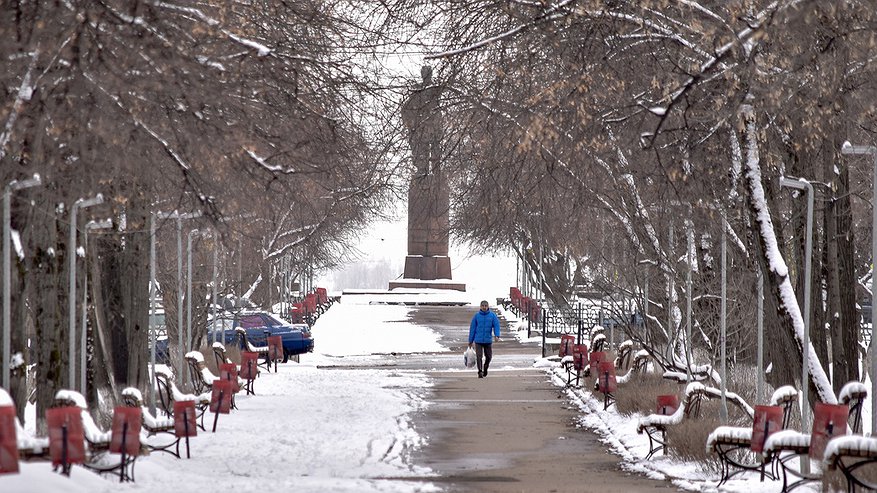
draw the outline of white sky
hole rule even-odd
[[[508,296],[510,286],[515,285],[516,273],[516,259],[508,252],[497,251],[496,256],[485,256],[473,255],[465,245],[456,245],[452,238],[449,254],[451,260],[453,281],[465,283],[467,287],[466,299],[475,304],[484,299],[494,301],[496,297]],[[402,273],[407,252],[407,219],[404,204],[400,204],[393,220],[376,222],[370,226],[358,245],[358,249],[363,253],[363,257],[355,263],[368,263],[383,260],[389,261],[395,268],[398,274]],[[330,273],[315,281],[317,285],[327,287],[330,292],[338,292],[348,287],[334,285]],[[387,289],[390,279],[386,279],[383,289]]]

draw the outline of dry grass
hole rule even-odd
[[[208,346],[204,345],[199,350],[204,357],[205,364],[210,371],[216,375],[220,374],[217,365],[212,346]],[[239,347],[234,345],[226,346],[226,357],[236,364],[240,364],[241,358],[241,352]]]
[[[683,388],[680,384],[664,379],[659,374],[651,373],[638,375],[633,375],[628,383],[621,385],[616,393],[616,408],[620,414],[628,416],[635,413],[646,415],[654,413],[656,409],[657,395],[675,394],[681,396]]]
[[[719,473],[720,465],[717,456],[706,451],[705,446],[708,435],[717,427],[723,424],[720,419],[721,400],[717,399],[702,402],[699,415],[686,418],[678,425],[671,427],[667,434],[669,455],[688,461],[698,462],[707,470]],[[616,396],[616,408],[623,416],[638,413],[645,415],[655,412],[656,399],[658,395],[673,394],[682,395],[684,384],[680,384],[664,379],[657,373],[648,373],[634,376],[629,383],[620,386]],[[751,405],[760,404],[756,399],[754,383],[756,379],[754,368],[740,365],[729,369],[727,385],[728,391],[737,393]],[[739,426],[751,426],[751,419],[745,412],[728,400],[729,424]],[[769,388],[764,391],[767,397],[773,390]],[[793,416],[793,420],[800,417]]]
[[[719,418],[720,403],[716,401],[704,401],[701,406],[700,415],[696,417],[690,415],[679,424],[669,428],[667,433],[668,447],[668,455],[688,461],[695,461],[701,463],[705,469],[714,472],[720,472],[720,464],[716,455],[712,453],[708,453],[705,446],[708,435],[716,428],[722,424]]]

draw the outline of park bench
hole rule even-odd
[[[600,332],[592,336],[591,342],[591,351],[600,352],[606,350],[607,340],[605,334]]]
[[[709,398],[706,392],[706,388],[701,382],[692,382],[686,386],[682,398],[682,405],[671,414],[651,414],[639,420],[635,431],[640,434],[645,433],[649,438],[649,452],[646,456],[646,460],[650,459],[659,451],[665,450],[667,445],[667,429],[678,424],[686,417],[696,416],[700,411],[700,405],[702,401]]]
[[[225,345],[222,343],[217,341],[213,343],[212,348],[217,369],[220,368],[222,364],[228,363],[232,363],[231,359],[227,355],[227,351]]]
[[[647,350],[640,350],[634,355],[632,364],[628,370],[624,375],[619,376],[616,380],[619,385],[628,383],[634,375],[641,375],[646,373],[647,368],[650,356]]]
[[[751,427],[719,426],[708,436],[706,447],[708,452],[713,452],[718,455],[721,467],[721,476],[717,486],[721,486],[734,476],[747,471],[758,471],[763,479],[766,475],[771,479],[775,479],[775,471],[766,469],[766,463],[762,460],[751,461],[746,459],[751,449],[760,455],[768,434],[788,427],[793,407],[797,403],[798,393],[793,386],[784,386],[775,390],[768,404],[781,414],[781,422],[777,423],[765,421],[756,416]],[[762,427],[774,427],[778,428],[769,430]],[[755,435],[756,441],[752,442]]]
[[[198,394],[211,390],[213,384],[218,378],[206,365],[203,355],[198,351],[189,351],[185,356],[189,369],[194,390]]]
[[[244,349],[249,352],[257,353],[259,357],[265,359],[260,363],[257,365],[263,367],[270,372],[270,350],[269,346],[255,346],[250,342],[245,329],[237,326],[236,331],[242,343]],[[275,372],[276,370],[276,364],[275,366]]]
[[[25,430],[15,411],[14,402],[4,388],[0,388],[0,448],[5,443],[7,438],[3,433],[14,433],[17,456],[13,451],[9,451],[10,455],[6,458],[0,457],[0,471],[12,472],[12,466],[17,470],[19,460],[47,460],[49,456],[49,441],[47,437],[34,437]],[[6,461],[15,461],[14,465]]]
[[[174,439],[166,443],[153,444],[148,441],[144,441],[145,446],[152,452],[163,452],[171,454],[178,458],[181,457],[179,449],[181,437],[177,437],[175,433],[175,423],[173,417],[169,415],[158,417],[153,415],[144,403],[141,392],[136,388],[132,387],[128,387],[122,390],[122,400],[125,405],[132,408],[137,408],[141,410],[142,422],[142,428],[146,434],[147,438],[160,435],[171,435]]]
[[[258,365],[258,353],[247,351],[241,351],[241,363],[238,378],[238,386],[245,389],[248,395],[254,395],[254,381],[258,376],[260,372]],[[217,368],[223,368],[223,365],[234,364],[232,360],[228,358],[225,346],[219,342],[214,342],[213,347],[214,357],[216,362]]]
[[[859,488],[864,488],[865,491],[877,491],[877,483],[874,479],[874,467],[866,469],[867,466],[877,463],[877,437],[866,437],[854,435],[846,435],[832,438],[826,446],[824,461],[825,466],[831,470],[840,470],[846,480],[848,493],[853,493]],[[867,475],[861,474],[867,470],[872,474]]]
[[[564,388],[568,388],[573,386],[573,376],[575,376],[575,382],[574,386],[578,387],[582,372],[587,365],[587,355],[588,353],[586,344],[574,344],[575,337],[571,335],[562,335],[559,353],[561,360],[561,367],[566,371],[566,382]]]
[[[837,405],[819,403],[815,404],[811,433],[807,434],[791,430],[784,430],[771,434],[764,446],[765,461],[776,461],[782,473],[783,484],[782,491],[786,492],[804,484],[821,481],[823,472],[817,468],[810,470],[810,458],[822,461],[827,442],[836,436],[847,435],[848,429],[860,431],[862,406],[867,395],[867,389],[861,382],[849,382],[839,392]],[[806,467],[797,470],[793,466],[796,461]],[[798,478],[793,482],[789,482],[790,478]]]
[[[199,393],[208,391],[212,393],[216,382],[222,379],[230,381],[232,391],[231,398],[231,409],[237,409],[234,394],[247,384],[237,376],[236,364],[231,363],[227,365],[231,367],[227,373],[223,368],[224,364],[220,366],[221,375],[227,375],[227,378],[221,378],[217,376],[207,367],[202,354],[198,351],[191,351],[185,355],[190,371],[194,388]]]
[[[614,361],[616,369],[621,370],[626,369],[630,365],[632,352],[634,344],[630,339],[627,339],[618,346],[617,355]]]
[[[168,416],[175,416],[175,407],[177,402],[193,402],[196,415],[197,426],[203,430],[206,430],[203,424],[204,415],[210,404],[211,400],[211,394],[207,392],[197,395],[184,393],[176,386],[170,371],[159,367],[155,373],[159,399],[164,414]]]
[[[117,408],[114,412],[114,427],[112,431],[104,431],[97,425],[89,412],[85,398],[79,392],[61,389],[57,392],[54,399],[54,406],[59,408],[70,407],[78,408],[82,426],[87,453],[83,466],[93,471],[103,474],[118,474],[121,481],[134,481],[134,466],[139,455],[148,455],[148,451],[143,445],[143,441],[140,436],[141,432],[139,412],[131,415],[137,415],[136,423],[132,421],[124,423],[127,429],[123,431],[117,428],[118,417],[123,417],[123,408]],[[121,457],[117,459],[110,456],[118,453]],[[65,464],[66,471],[69,475],[69,465]],[[118,448],[121,440],[121,452]]]

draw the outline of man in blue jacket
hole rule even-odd
[[[481,301],[480,306],[480,310],[474,315],[470,324],[469,339],[468,337],[470,349],[474,343],[477,359],[478,377],[482,378],[487,376],[489,364],[492,358],[492,342],[500,340],[500,323],[496,314],[489,310],[489,305],[487,301]],[[483,368],[482,365],[482,354],[484,357]]]

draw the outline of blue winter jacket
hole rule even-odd
[[[474,343],[489,344],[493,342],[492,332],[496,337],[500,337],[500,323],[498,317],[494,312],[489,310],[486,312],[479,310],[473,317],[470,324],[469,339],[469,343]]]

